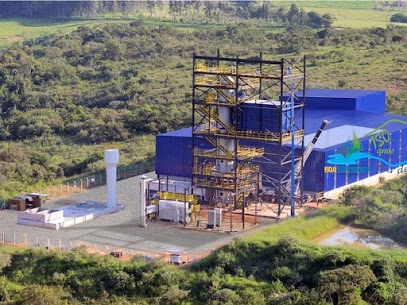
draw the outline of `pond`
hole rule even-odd
[[[359,247],[375,249],[394,249],[401,248],[399,249],[407,248],[406,245],[402,245],[396,242],[390,238],[383,236],[376,231],[366,229],[362,229],[349,226],[340,226],[335,229],[324,234],[313,240],[317,243],[321,245],[340,246]]]

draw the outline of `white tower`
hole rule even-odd
[[[108,149],[110,150],[105,150],[105,161],[107,169],[106,168],[107,178],[106,177],[107,185],[107,208],[115,208],[116,206],[116,191],[117,169],[117,165],[119,162],[119,150],[117,149]]]

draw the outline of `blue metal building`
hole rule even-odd
[[[303,179],[304,190],[318,192],[328,192],[356,182],[361,182],[379,175],[402,172],[407,165],[407,117],[393,115],[385,113],[386,98],[385,91],[351,90],[308,89],[306,93],[305,128],[305,146],[310,142],[324,119],[331,121],[322,134],[305,164]],[[156,174],[174,177],[190,178],[192,165],[192,136],[191,127],[171,132],[157,135],[156,142]],[[254,118],[243,115],[242,122],[244,126],[253,126],[259,129],[258,123],[249,122]],[[269,143],[264,145],[266,152],[272,152],[276,149],[273,144]],[[266,174],[273,170],[268,168],[261,168]],[[199,143],[203,148],[206,143]],[[261,110],[265,113],[272,113],[267,111]],[[265,120],[270,125],[271,123]]]

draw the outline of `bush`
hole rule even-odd
[[[400,13],[399,13],[392,15],[390,19],[391,22],[394,22],[407,23],[407,16]]]

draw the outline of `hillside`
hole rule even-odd
[[[190,125],[191,69],[193,51],[199,54],[215,54],[218,47],[223,55],[247,57],[256,56],[261,52],[268,58],[288,57],[296,62],[304,54],[308,54],[307,87],[381,89],[388,90],[388,110],[401,114],[405,113],[405,100],[407,81],[403,66],[406,56],[406,28],[389,27],[384,29],[346,30],[327,29],[317,30],[306,28],[292,27],[282,32],[265,34],[266,30],[257,27],[250,21],[236,25],[230,25],[225,28],[189,32],[164,26],[144,25],[141,21],[128,24],[109,24],[90,27],[81,27],[69,34],[61,35],[54,34],[11,46],[0,53],[0,141],[36,141],[42,143],[68,143],[80,145],[128,141],[138,135],[159,133]],[[2,183],[10,178],[22,181],[51,179],[61,173],[73,171],[69,168],[85,160],[83,156],[72,163],[57,161],[46,162],[28,150],[26,157],[16,155],[16,150],[11,143],[0,148],[0,162],[10,163],[10,159],[20,164],[24,159],[30,162],[24,173],[8,176],[15,166],[9,165]]]

